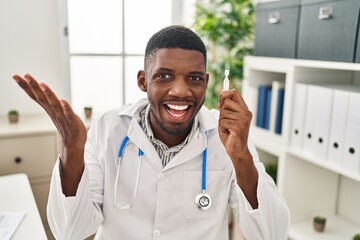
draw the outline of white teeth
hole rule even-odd
[[[185,112],[184,112],[180,114],[176,114],[172,112],[168,111],[169,114],[175,117],[181,117],[185,115],[187,113]]]
[[[188,108],[188,105],[177,105],[167,104],[168,107],[175,110],[184,110]]]

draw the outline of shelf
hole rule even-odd
[[[270,57],[245,56],[247,65],[251,66],[251,68],[255,68],[261,70],[268,70],[274,72],[285,72],[285,69],[293,65],[300,67],[314,68],[329,69],[346,70],[351,71],[360,71],[360,64],[356,63],[339,62],[331,61],[306,60],[302,59],[275,58]]]
[[[360,64],[307,60],[265,57],[247,56],[245,60],[244,79],[242,87],[242,94],[250,110],[253,114],[253,120],[250,131],[251,140],[259,151],[260,161],[277,161],[278,166],[277,181],[278,188],[288,205],[292,221],[290,226],[289,239],[298,240],[330,240],[351,239],[355,234],[360,232],[360,173],[327,160],[325,156],[321,158],[307,151],[292,147],[292,128],[294,116],[295,92],[297,84],[339,84],[356,86],[360,85]],[[275,81],[285,82],[285,94],[282,124],[282,134],[278,135],[269,130],[257,127],[255,123],[256,119],[258,103],[258,87],[262,85],[270,85]],[[327,217],[325,232],[321,233],[315,231],[311,219],[316,215],[322,215]]]
[[[250,130],[250,136],[252,136],[252,138],[251,139],[255,146],[260,148],[274,155],[279,156],[283,153],[284,149],[284,140],[282,136],[269,131],[269,130],[264,129],[254,126],[252,126]]]
[[[317,165],[323,168],[327,169],[331,171],[347,177],[356,181],[360,182],[360,174],[351,171],[331,162],[329,162],[323,159],[320,159],[312,155],[302,151],[296,149],[292,149],[290,148],[287,152],[292,155],[302,159],[306,161]]]
[[[45,114],[38,114],[36,115],[30,115],[24,116],[20,115],[19,122],[17,123],[9,123],[7,117],[0,117],[0,137],[2,138],[11,137],[15,137],[20,135],[33,134],[39,134],[56,133],[57,131],[55,126],[49,117]]]
[[[312,219],[308,219],[305,221],[298,222],[291,225],[289,235],[290,239],[295,240],[332,240],[347,239],[351,239],[355,234],[360,232],[360,226],[353,223],[347,220],[336,215],[333,215],[325,218],[327,218],[325,229],[324,232],[320,233],[315,231],[312,224]]]

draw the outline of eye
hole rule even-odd
[[[201,81],[203,78],[196,76],[191,76],[191,80],[196,81]]]
[[[171,77],[171,75],[164,73],[165,74],[160,74],[159,73],[158,78],[163,79],[170,79]]]

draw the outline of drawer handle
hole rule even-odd
[[[280,13],[278,12],[272,12],[270,13],[269,14],[268,19],[268,23],[272,24],[276,24],[280,22]]]
[[[21,157],[16,157],[14,160],[16,164],[20,164],[22,161]]]
[[[331,18],[333,14],[333,10],[332,7],[320,7],[319,12],[319,16],[317,17],[321,20],[331,19],[329,18]]]

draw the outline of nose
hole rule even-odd
[[[187,80],[183,78],[177,78],[173,83],[170,90],[169,91],[169,95],[181,98],[188,97],[192,95],[191,89]]]

